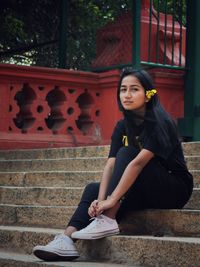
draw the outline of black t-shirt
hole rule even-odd
[[[141,148],[151,151],[155,156],[156,160],[170,172],[172,172],[176,175],[192,180],[192,175],[188,171],[184,157],[182,147],[180,142],[177,137],[176,141],[170,142],[170,141],[163,144],[159,143],[157,136],[157,131],[153,131],[148,137],[144,138],[140,144]],[[127,146],[128,142],[126,134],[125,121],[121,119],[116,125],[112,135],[110,148],[109,157],[115,157],[119,149],[123,146]]]

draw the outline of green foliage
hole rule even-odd
[[[0,61],[18,64],[32,65],[54,67],[58,67],[58,46],[60,30],[59,26],[61,13],[60,10],[62,0],[1,0],[0,19]],[[68,26],[67,31],[67,68],[86,69],[90,67],[91,61],[95,58],[96,48],[96,36],[97,30],[109,22],[113,21],[122,13],[131,9],[133,0],[69,0],[69,13],[66,22]],[[170,13],[176,11],[176,17],[179,22],[183,18],[179,14],[182,9],[185,15],[186,5],[184,0],[182,6],[179,5],[180,1],[167,0],[167,12]],[[166,7],[163,0],[153,0],[155,8],[159,6],[161,11],[165,11]],[[182,22],[185,23],[184,16]]]
[[[153,0],[153,4],[155,9],[158,11],[165,13],[174,15],[176,20],[180,23],[184,25],[186,25],[186,0],[178,0],[180,1],[174,0]]]
[[[0,60],[3,62],[10,62],[19,64],[23,64],[54,67],[58,67],[58,46],[59,34],[60,10],[61,0],[34,0],[30,1],[24,0],[4,0],[0,12]],[[125,10],[130,9],[131,0],[107,0],[102,1],[98,0],[71,0],[68,20],[67,43],[67,68],[85,68],[89,67],[91,60],[95,57],[96,47],[96,30],[108,22],[113,21],[117,15]],[[40,46],[41,43],[51,43]]]

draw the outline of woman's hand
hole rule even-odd
[[[117,204],[118,200],[111,196],[107,196],[109,197],[105,200],[99,201],[96,208],[96,216],[100,214],[104,211],[109,209],[113,207]]]
[[[88,213],[90,217],[94,217],[97,216],[96,212],[97,214],[97,210],[98,200],[94,200],[90,205],[90,207],[88,209]]]

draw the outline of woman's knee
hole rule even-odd
[[[92,200],[92,199],[96,199],[98,196],[99,189],[100,183],[96,182],[92,182],[86,185],[84,190],[83,193],[82,198],[86,198]]]

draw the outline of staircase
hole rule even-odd
[[[195,189],[189,202],[183,210],[153,210],[139,211],[130,215],[125,222],[121,224],[121,234],[113,237],[90,241],[78,241],[77,246],[82,256],[76,261],[68,263],[45,263],[30,255],[34,246],[40,244],[45,244],[51,240],[55,234],[61,233],[72,214],[80,198],[84,187],[88,182],[100,180],[103,167],[105,163],[109,148],[108,146],[70,148],[5,151],[0,151],[0,197],[1,201],[0,208],[0,266],[36,267],[41,266],[80,266],[97,267],[126,266],[185,267],[200,267],[200,143],[183,143],[184,152],[186,156],[188,167],[194,175],[195,183]]]

